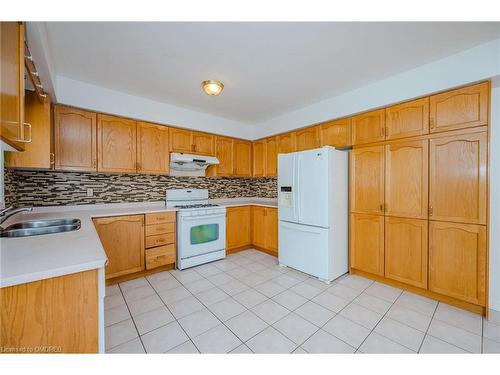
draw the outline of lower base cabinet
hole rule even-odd
[[[427,288],[428,242],[428,221],[424,220],[392,217],[385,217],[385,277],[401,282],[425,289]]]
[[[384,216],[367,214],[351,214],[350,227],[350,259],[351,267],[356,269],[362,271],[381,276],[384,276]]]
[[[226,250],[230,251],[236,249],[252,245],[251,218],[251,206],[242,206],[240,207],[229,207],[226,211]]]
[[[122,216],[98,218],[94,219],[94,224],[104,249],[108,258],[108,263],[105,270],[106,275],[106,279],[109,279],[145,270],[145,240],[144,215],[132,215],[130,216]]]
[[[465,224],[431,221],[429,225],[429,290],[481,306],[485,306],[486,294],[486,227],[481,225]]]
[[[3,353],[97,353],[99,349],[98,306],[99,302],[98,289],[98,270],[92,270],[8,287],[0,289],[0,347]]]

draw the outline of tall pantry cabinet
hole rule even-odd
[[[484,314],[486,306],[487,263],[488,129],[489,97],[489,81],[359,115],[353,118],[353,148],[350,161],[350,256],[351,272],[374,278]]]

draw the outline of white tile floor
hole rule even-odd
[[[398,289],[356,276],[347,275],[328,285],[292,269],[279,267],[275,258],[256,250],[247,250],[229,256],[223,260],[182,271],[177,270],[159,273],[108,287],[105,302],[105,321],[106,351],[110,353],[351,353],[500,353],[500,315],[493,315],[489,321],[483,320],[481,316]]]

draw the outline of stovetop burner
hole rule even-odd
[[[176,205],[173,207],[181,209],[202,208],[215,207],[219,206],[220,205],[214,204],[189,204],[187,205]]]

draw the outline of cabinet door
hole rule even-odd
[[[384,146],[375,146],[373,147],[359,148],[352,151],[350,158],[350,208],[351,212],[361,213],[384,214]]]
[[[319,132],[319,126],[315,126],[300,130],[295,132],[296,142],[296,151],[300,151],[312,149],[320,147]]]
[[[52,144],[51,105],[48,95],[43,103],[39,100],[35,92],[27,90],[25,96],[25,120],[32,125],[32,142],[26,144],[24,152],[5,152],[5,158],[6,166],[22,168],[52,169],[54,160],[51,148]]]
[[[95,113],[73,108],[61,106],[54,106],[54,141],[55,163],[55,169],[61,170],[82,171],[97,171],[97,117]]]
[[[198,132],[193,132],[192,138],[193,146],[193,152],[196,154],[206,155],[211,156],[215,156],[214,147],[214,141],[215,137],[210,134]]]
[[[94,223],[101,242],[108,258],[108,263],[105,270],[106,276],[106,280],[112,278],[144,270],[145,266],[144,229],[144,215],[133,215],[129,216],[125,216],[98,218],[94,219]]]
[[[215,146],[216,156],[218,159],[220,164],[215,167],[216,175],[221,176],[232,176],[234,172],[234,150],[233,139],[224,137],[216,137]]]
[[[168,174],[169,170],[169,131],[168,127],[142,122],[137,122],[137,170],[139,173],[154,174]]]
[[[429,215],[432,220],[448,221],[481,224],[486,224],[487,166],[487,132],[449,136],[430,140]]]
[[[486,226],[431,221],[429,229],[429,290],[468,302],[485,306],[486,282]]]
[[[358,270],[382,276],[384,275],[384,216],[360,214],[351,214],[350,229],[350,251],[351,267]]]
[[[25,133],[24,110],[24,45],[24,25],[19,22],[0,22],[0,102],[0,138],[5,142],[19,151],[23,151],[26,142],[24,140],[29,139],[30,135]]]
[[[373,111],[352,117],[351,123],[352,125],[352,136],[353,144],[356,145],[376,142],[385,140],[385,109],[381,109],[379,110]]]
[[[192,131],[175,128],[170,128],[169,132],[170,144],[170,152],[187,153],[193,153],[192,135]]]
[[[263,248],[266,248],[265,234],[266,230],[265,219],[265,207],[256,206],[252,206],[252,243],[256,246]]]
[[[294,131],[289,133],[283,134],[278,136],[278,153],[288,153],[295,152],[296,150],[296,144],[295,135]]]
[[[278,254],[278,213],[276,208],[265,208],[265,240],[266,244],[265,248],[272,253],[277,256]]]
[[[229,250],[251,245],[251,206],[243,206],[241,207],[228,207],[226,213],[226,249]]]
[[[321,125],[320,133],[321,145],[322,146],[328,145],[334,147],[345,147],[351,145],[351,118],[345,118],[343,119],[335,120]]]
[[[427,285],[428,247],[428,220],[413,219],[390,217],[385,217],[385,277],[411,285],[426,289]]]
[[[431,133],[463,128],[487,125],[488,119],[489,91],[490,93],[489,81],[483,83],[431,96],[430,99],[430,131]]]
[[[253,176],[258,177],[265,176],[265,164],[266,156],[265,151],[266,147],[265,141],[257,141],[252,144],[253,152]]]
[[[137,171],[136,132],[136,121],[113,116],[98,114],[98,171],[107,172],[117,172],[134,173]]]
[[[395,139],[426,134],[429,132],[429,98],[426,97],[386,108],[386,139]]]
[[[265,157],[265,175],[269,177],[273,176],[277,176],[277,137],[272,137],[265,140],[265,150],[266,148]]]
[[[402,141],[384,146],[386,147],[385,162],[385,215],[392,216],[427,219],[428,215],[428,140],[420,140],[418,141]]]
[[[252,174],[252,164],[251,143],[246,141],[234,140],[234,158],[235,162],[234,169],[235,167],[234,174],[235,176],[244,177],[250,177]]]

